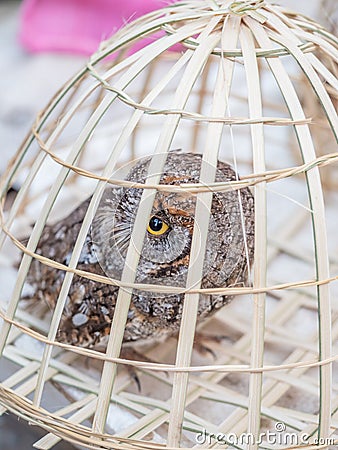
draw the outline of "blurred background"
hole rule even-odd
[[[167,0],[131,0],[127,2],[118,0],[26,0],[22,2],[15,0],[0,0],[0,37],[1,47],[0,70],[0,155],[0,174],[4,171],[8,162],[13,156],[29,130],[36,116],[45,106],[60,87],[85,64],[89,56],[99,45],[100,40],[108,38],[125,23],[150,10],[166,4]],[[44,433],[9,414],[0,417],[0,449],[12,450],[16,449],[27,450],[32,448],[33,443]],[[338,15],[337,0],[279,0],[279,4],[289,7],[317,20],[331,30],[337,29]],[[68,443],[60,444],[54,447],[59,450],[72,448]]]
[[[27,0],[22,2],[14,0],[0,0],[0,37],[1,47],[0,70],[0,125],[1,147],[0,172],[2,172],[27,133],[36,115],[48,102],[53,95],[86,61],[88,57],[98,46],[100,40],[110,36],[125,23],[150,10],[166,4],[169,0],[132,0],[125,2],[118,0],[94,0],[90,1],[66,0]],[[279,4],[293,8],[331,27],[337,22],[337,0],[297,0],[279,0]]]

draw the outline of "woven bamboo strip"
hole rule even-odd
[[[264,184],[260,184],[255,187],[255,230],[254,287],[266,286],[267,251],[266,228],[267,213],[266,208],[266,192]],[[262,102],[257,61],[253,51],[254,44],[252,35],[248,28],[242,27],[240,38],[243,54],[244,64],[248,89],[248,100],[250,116],[262,115]],[[265,294],[258,294],[254,296],[254,310],[252,334],[251,365],[255,367],[263,366],[265,321]],[[260,419],[262,384],[262,373],[250,374],[249,398],[248,421],[248,433],[252,434],[255,438],[255,443],[250,443],[248,449],[257,450],[258,437],[260,430]],[[265,163],[263,125],[261,124],[251,126],[251,133],[254,171],[263,172],[266,170]]]
[[[189,268],[187,280],[187,287],[193,286],[200,287],[202,276],[205,248],[207,237],[212,197],[212,193],[204,193],[197,197],[195,216],[196,215]],[[191,364],[190,362],[198,311],[199,296],[195,294],[186,294],[183,307],[182,320],[178,343],[176,358],[176,366]],[[168,446],[179,446],[188,384],[188,374],[174,374],[172,405],[169,423],[168,440]],[[208,127],[205,149],[203,155],[200,177],[201,184],[214,182],[216,170],[218,153],[221,140],[223,124],[210,123]],[[226,111],[228,98],[231,82],[233,63],[226,63],[221,59],[219,65],[213,101],[212,115],[223,115]],[[224,24],[223,33],[226,28],[230,45],[237,41],[239,29],[239,20],[230,20]],[[219,40],[219,35],[211,41],[212,49]],[[195,55],[200,57],[196,49]]]

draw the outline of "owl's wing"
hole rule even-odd
[[[41,235],[36,251],[36,253],[62,264],[67,264],[70,258],[73,247],[85,213],[88,205],[89,200],[86,200],[67,217],[52,225],[46,225]],[[60,289],[60,286],[64,277],[64,272],[48,266],[33,258],[27,277],[26,282],[21,298],[47,301],[50,306],[54,307],[56,299]]]
[[[97,283],[86,278],[74,275],[67,297],[58,335],[58,339],[64,342],[86,346],[93,345],[101,340],[103,336],[107,334],[114,311],[117,291],[117,287],[101,283]],[[65,265],[69,263],[78,234],[90,201],[88,198],[67,217],[54,224],[45,226],[37,247],[36,253]],[[28,301],[27,306],[41,302],[53,310],[57,301],[65,274],[65,271],[48,266],[33,258],[22,294],[22,299]],[[105,275],[98,262],[94,251],[89,233],[87,237],[78,262],[77,269],[101,275]]]

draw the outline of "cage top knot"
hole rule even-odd
[[[231,3],[228,8],[232,13],[238,15],[242,16],[247,15],[251,16],[263,23],[266,19],[266,17],[256,11],[260,9],[265,6],[266,2],[263,0],[245,0],[241,1],[236,1]]]

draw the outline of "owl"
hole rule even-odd
[[[156,194],[150,216],[147,220],[147,228],[136,272],[135,283],[167,286],[186,286],[189,265],[193,268],[190,253],[195,220],[196,195],[188,192],[159,190]],[[254,251],[254,200],[249,188],[213,193],[205,254],[199,256],[204,258],[201,288],[239,286],[246,283]],[[151,157],[143,157],[133,166],[126,177],[130,183],[127,188],[108,185],[105,190],[82,249],[77,268],[89,272],[117,279],[121,278],[137,212],[140,206],[142,212],[141,198],[143,191],[138,185],[146,181]],[[106,345],[114,313],[119,287],[95,281],[75,275],[69,291],[59,328],[57,338],[60,342],[87,347]],[[124,345],[162,339],[174,334],[179,330],[185,294],[166,294],[133,289],[123,340]],[[89,197],[64,219],[45,227],[38,244],[37,253],[63,264],[68,264],[84,217],[91,199]],[[26,300],[46,303],[50,309],[54,309],[66,273],[61,270],[41,264],[38,260],[33,260],[27,278]],[[202,156],[198,154],[169,151],[159,184],[168,185],[180,185],[199,182]],[[202,321],[230,302],[232,296],[200,294],[198,320]],[[229,182],[238,179],[234,170],[226,163],[218,161],[215,182]]]

